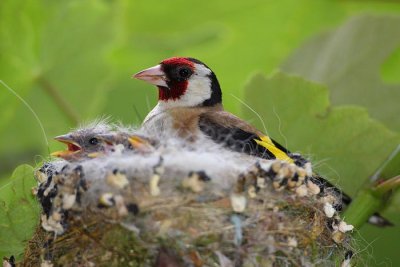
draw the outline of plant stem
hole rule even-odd
[[[376,195],[369,189],[365,189],[361,191],[348,208],[343,215],[346,222],[352,225],[356,228],[358,228],[367,222],[369,217],[375,212],[379,210],[382,204],[381,197]]]
[[[400,175],[398,175],[379,184],[374,188],[375,193],[382,196],[383,195],[388,192],[397,188],[400,187]]]
[[[77,125],[78,124],[80,120],[80,116],[67,101],[55,86],[54,86],[46,79],[42,76],[40,76],[37,80],[38,83],[42,88],[54,101],[63,113],[73,125]]]
[[[344,217],[347,223],[349,223],[358,228],[364,224],[372,214],[378,211],[383,206],[385,197],[390,191],[395,190],[400,186],[400,176],[396,176],[394,177],[374,186],[369,187],[364,189],[359,193],[351,204],[345,212]]]

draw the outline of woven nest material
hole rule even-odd
[[[336,191],[322,186],[313,178],[310,166],[301,167],[277,160],[264,160],[217,147],[206,148],[200,145],[190,145],[166,141],[144,152],[121,148],[94,158],[84,157],[71,161],[59,160],[46,163],[35,174],[40,183],[37,190],[37,196],[42,206],[41,225],[26,251],[23,265],[41,266],[225,266],[337,266],[346,256],[352,241],[348,233],[353,228],[340,218],[337,210],[341,203]]]

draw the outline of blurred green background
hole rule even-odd
[[[180,0],[164,1],[100,1],[0,0],[0,79],[11,87],[29,103],[41,119],[50,143],[47,148],[39,126],[27,108],[11,93],[0,84],[0,186],[10,176],[14,168],[23,163],[34,165],[48,157],[48,150],[53,151],[61,147],[51,138],[81,124],[102,116],[111,116],[112,120],[137,125],[156,103],[156,90],[144,83],[130,78],[135,72],[154,65],[166,57],[177,56],[191,56],[206,62],[216,73],[223,89],[225,108],[261,127],[260,121],[241,101],[258,111],[267,125],[268,133],[292,150],[304,153],[314,159],[319,171],[353,195],[399,143],[400,117],[400,4],[396,1],[360,1],[309,0],[187,1]],[[400,259],[397,254],[400,236],[399,227],[380,229],[366,226],[354,235],[361,241],[357,250],[370,256],[365,260],[367,266],[400,266]],[[392,206],[384,212],[387,217],[400,224],[400,197],[398,192]],[[269,77],[253,75],[260,72],[267,76],[278,70],[282,72]],[[316,84],[288,75],[297,75]]]

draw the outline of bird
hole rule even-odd
[[[191,57],[173,57],[164,60],[155,66],[141,71],[133,75],[133,77],[156,86],[158,90],[158,103],[149,113],[142,124],[142,128],[147,132],[161,138],[175,136],[191,142],[198,140],[212,142],[234,151],[265,159],[278,159],[301,166],[310,162],[297,153],[292,153],[273,139],[245,121],[229,112],[224,110],[222,102],[222,91],[218,80],[215,74],[206,64],[199,60]],[[313,173],[313,180],[322,187],[330,187],[341,194],[343,204],[350,204],[351,198],[324,178]],[[368,222],[384,226],[392,225],[378,214],[374,214]]]
[[[159,91],[158,104],[146,117],[142,125],[147,132],[167,135],[172,133],[184,138],[192,140],[206,136],[208,139],[234,150],[267,159],[279,159],[294,162],[290,155],[288,150],[272,139],[241,119],[223,109],[222,100],[222,92],[216,76],[209,67],[197,59],[191,58],[174,57],[165,60],[156,66],[142,71],[134,75],[135,78],[146,81],[157,86]]]
[[[94,158],[99,156],[106,152],[108,144],[102,139],[98,136],[109,132],[111,128],[105,124],[95,122],[87,127],[83,127],[79,129],[73,131],[66,134],[54,137],[55,140],[67,145],[67,150],[58,151],[51,153],[52,156],[59,157],[64,159],[68,161],[75,161],[90,158]]]
[[[143,153],[151,152],[155,148],[156,142],[136,133],[131,133],[124,131],[118,130],[120,131],[114,131],[97,135],[96,137],[101,140],[112,146],[122,145],[125,150],[130,150]]]
[[[97,157],[112,153],[118,150],[130,150],[143,153],[149,152],[153,150],[155,144],[154,140],[150,140],[143,136],[137,134],[119,130],[117,131],[112,131],[112,126],[104,124],[96,124],[94,123],[89,126],[81,128],[63,135],[57,136],[54,139],[67,145],[67,150],[53,152],[51,156],[59,157],[69,161],[74,161]]]

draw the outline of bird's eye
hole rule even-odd
[[[186,78],[190,76],[192,72],[191,71],[191,70],[187,68],[183,68],[179,70],[179,76],[182,78]]]
[[[90,144],[93,145],[97,145],[99,142],[97,138],[91,138],[89,141]]]

